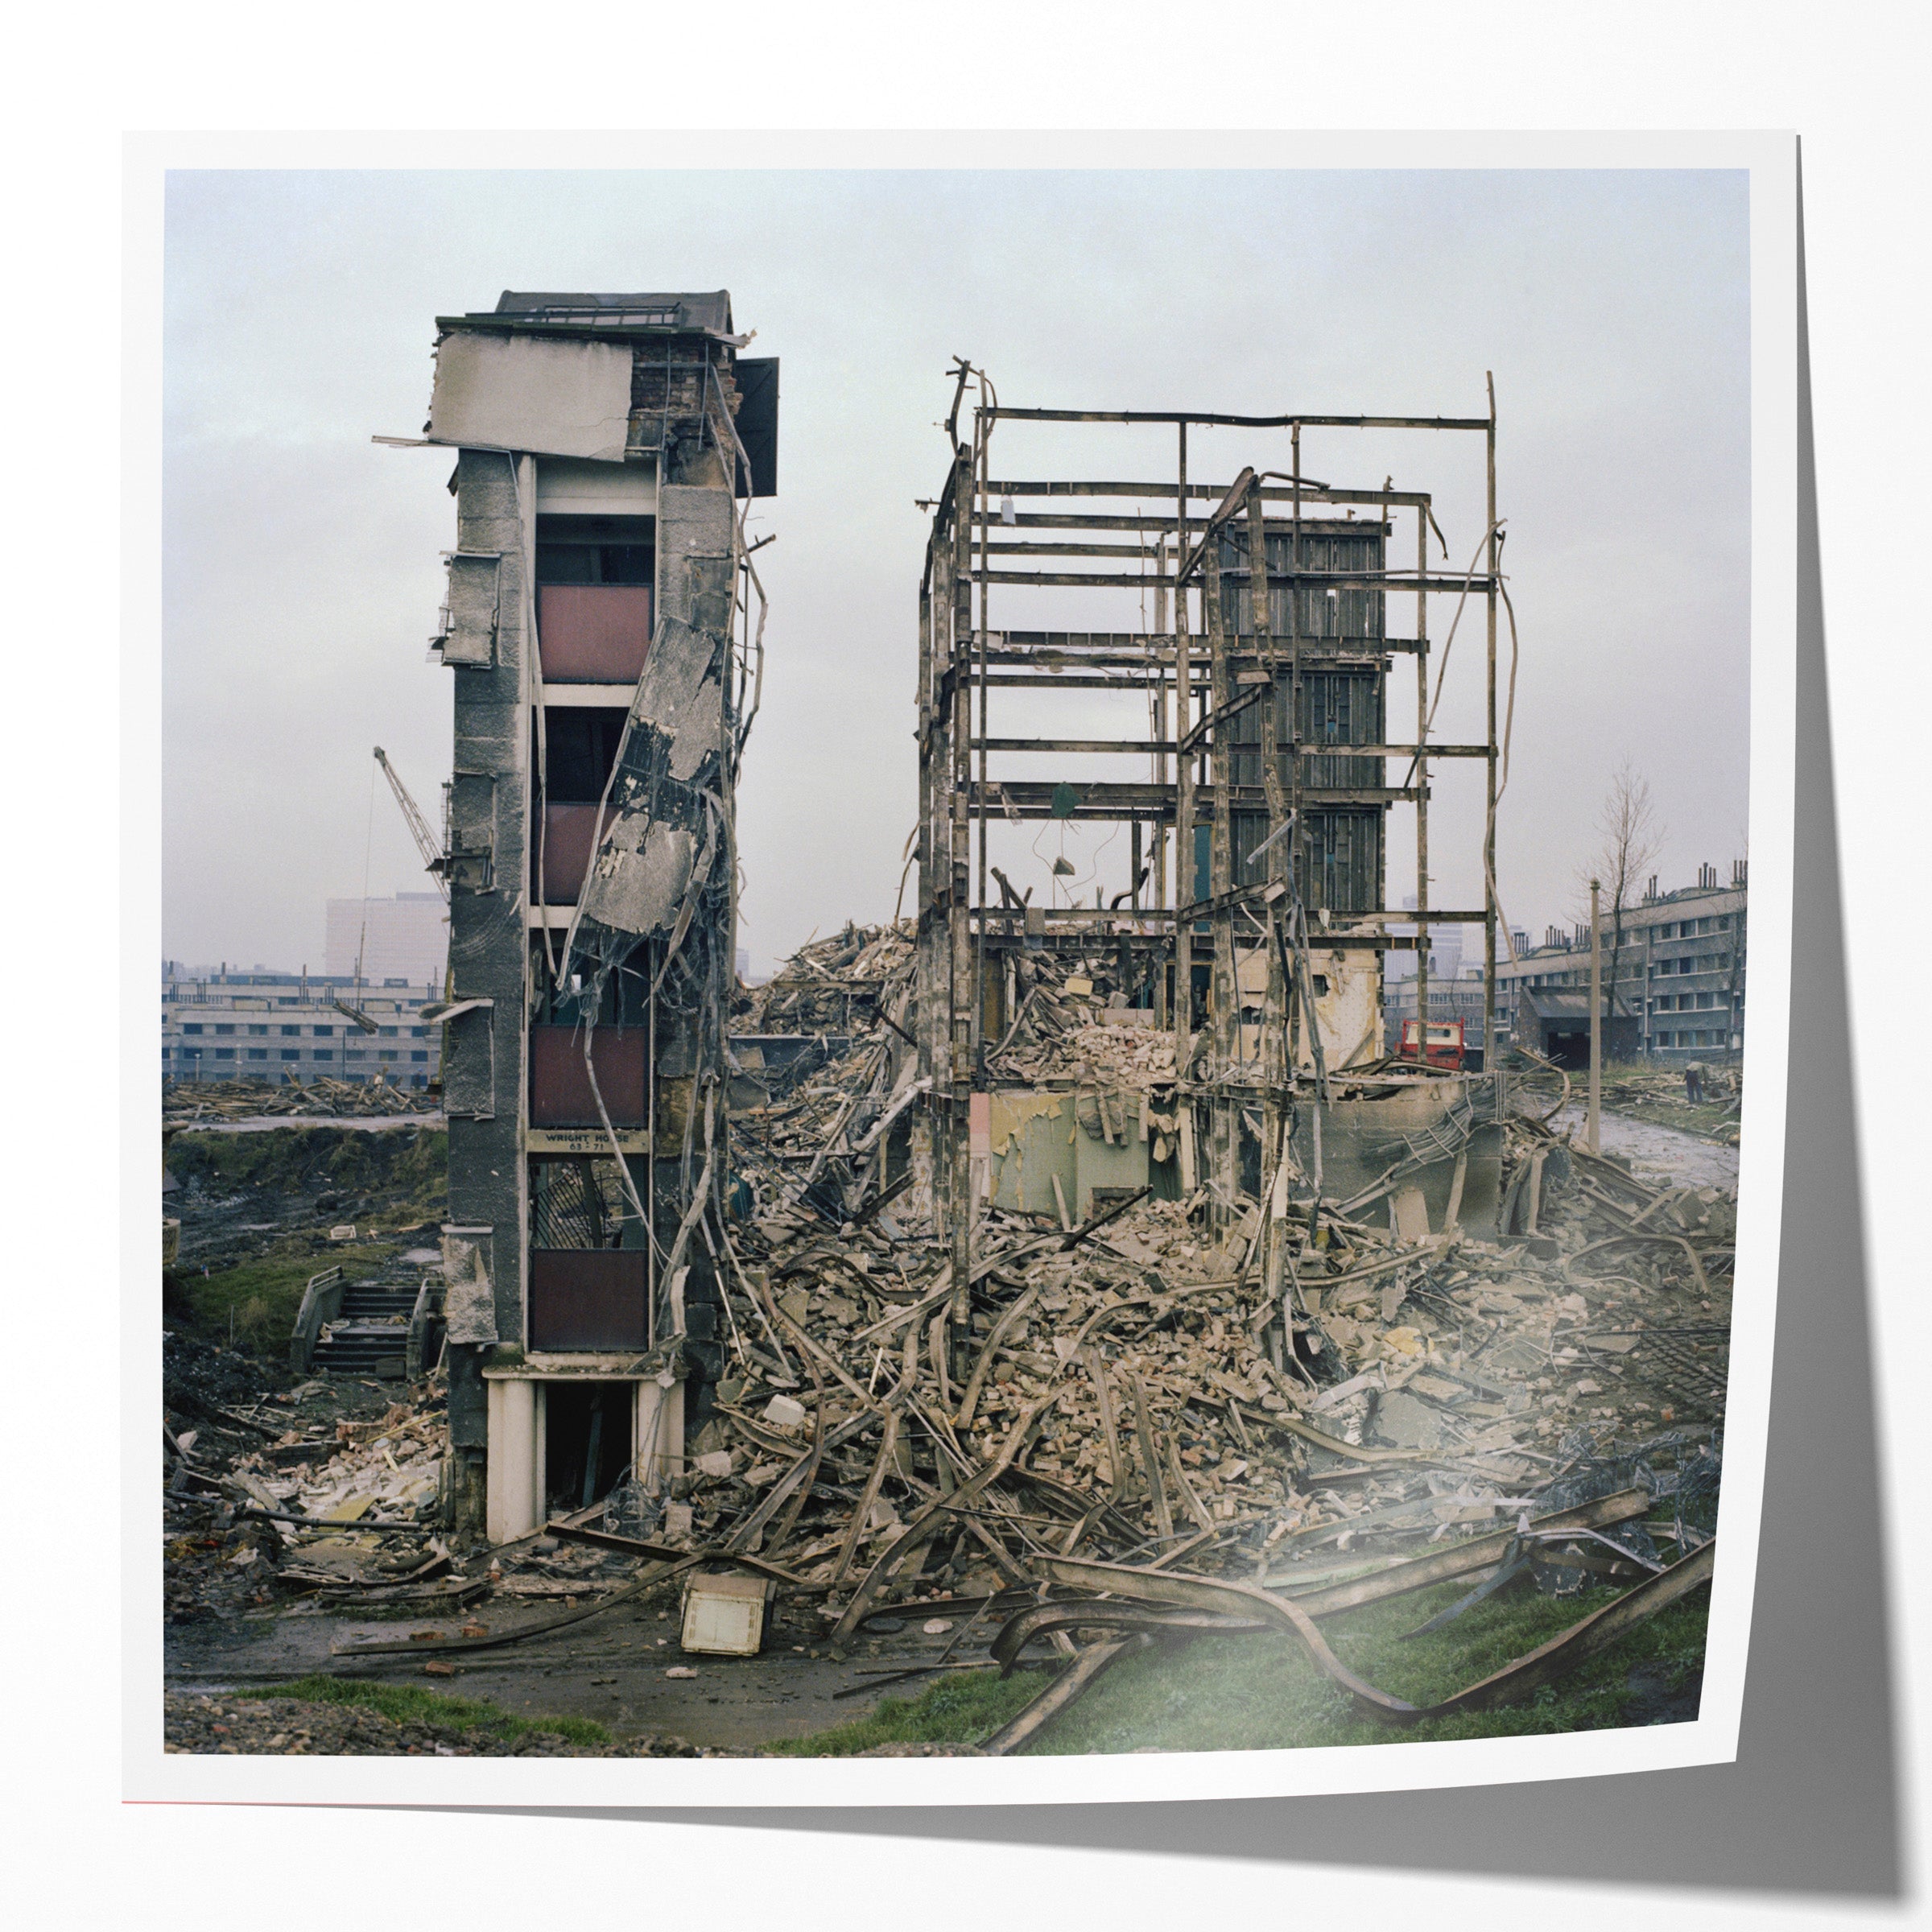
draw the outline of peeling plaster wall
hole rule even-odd
[[[1331,1072],[1350,1063],[1362,1063],[1378,1057],[1384,1050],[1382,976],[1376,953],[1323,947],[1312,943],[1309,952],[1310,977],[1325,981],[1327,990],[1315,990],[1316,1018],[1327,1066]],[[1238,980],[1243,1007],[1258,1007],[1265,1001],[1269,960],[1266,949],[1257,947],[1238,957]],[[1262,1030],[1249,1023],[1241,1027],[1240,1051],[1244,1059],[1259,1060]],[[1314,1070],[1313,1046],[1304,1028],[1300,1037],[1298,1064],[1307,1073]]]
[[[1125,1131],[1114,1145],[1080,1125],[1080,1099],[1092,1118],[1095,1097],[1062,1092],[1000,1090],[989,1094],[989,1201],[1001,1208],[1057,1218],[1059,1210],[1052,1182],[1057,1174],[1070,1213],[1078,1221],[1092,1217],[1095,1188],[1137,1188],[1147,1185],[1153,1176],[1150,1141],[1140,1137],[1137,1096],[1108,1096],[1125,1107]]]
[[[1383,1047],[1381,975],[1376,953],[1338,951],[1325,952],[1311,946],[1309,956],[1309,972],[1327,980],[1327,993],[1316,992],[1316,1012],[1327,1065],[1333,1071],[1349,1061],[1364,1062],[1379,1057]],[[1304,1034],[1300,1058],[1301,1066],[1313,1070],[1313,1049]]]

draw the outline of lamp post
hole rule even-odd
[[[1593,878],[1590,886],[1591,936],[1589,1067],[1586,1140],[1588,1151],[1593,1155],[1600,1153],[1600,1099],[1602,1048],[1602,957],[1599,918],[1600,881]]]

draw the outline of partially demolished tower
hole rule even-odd
[[[1492,1209],[1501,1073],[1402,1061],[1382,1037],[1381,960],[1389,949],[1414,948],[1425,1013],[1430,927],[1456,922],[1484,927],[1488,1041],[1494,1039],[1495,824],[1499,784],[1497,640],[1502,536],[1495,504],[1495,415],[1437,418],[1072,411],[1003,407],[985,374],[960,362],[947,431],[952,460],[935,504],[920,597],[919,1039],[930,1097],[913,1146],[914,1170],[952,1243],[955,1348],[967,1331],[977,1222],[989,1204],[1082,1216],[1131,1191],[1201,1196],[1212,1226],[1241,1248],[1274,1294],[1284,1292],[1285,1219],[1341,1205],[1472,1222]],[[1431,574],[1432,497],[1411,489],[1330,485],[1302,469],[1303,431],[1463,431],[1484,439],[1486,522],[1466,575]],[[1134,1096],[1051,1092],[1011,1070],[1046,954],[1103,1026],[1138,1024],[1171,1035],[1174,1073]],[[1444,595],[1487,616],[1485,732],[1476,743],[1431,741],[1430,598]],[[1428,802],[1441,761],[1484,766],[1483,905],[1443,908],[1431,898]],[[1174,468],[1161,481],[1100,480],[993,460],[1020,425],[1043,425],[1054,447],[1116,448],[1130,424],[1168,439]],[[1405,909],[1388,906],[1388,817],[1397,807],[1414,811],[1416,895]],[[1200,431],[1230,428],[1276,466],[1199,481]],[[1399,658],[1414,665],[1414,731],[1391,733],[1392,673]],[[1092,829],[1091,905],[1074,896],[1066,840]],[[1410,635],[1391,633],[1389,605],[1414,597]],[[1116,879],[1095,886],[1110,845]]]
[[[445,1235],[454,1521],[498,1542],[533,1529],[554,1503],[601,1494],[630,1465],[647,1480],[680,1466],[686,1377],[716,1374],[716,1294],[700,1222],[725,1177],[724,1032],[734,976],[736,774],[755,698],[763,605],[742,534],[742,503],[775,489],[777,362],[742,359],[727,293],[652,295],[505,294],[493,312],[440,318],[427,443],[455,447],[457,531],[438,652],[454,673],[454,760],[447,809],[452,935],[444,1060],[451,1221]]]

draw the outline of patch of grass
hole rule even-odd
[[[284,1195],[328,1191],[379,1198],[374,1212],[397,1226],[433,1220],[441,1216],[447,1195],[448,1138],[447,1129],[407,1126],[367,1130],[320,1124],[250,1132],[224,1132],[217,1129],[180,1132],[166,1141],[166,1165],[184,1185],[197,1182],[216,1195],[249,1190]]]
[[[1709,1593],[1701,1590],[1670,1606],[1563,1680],[1510,1705],[1400,1727],[1359,1715],[1351,1699],[1319,1671],[1297,1641],[1283,1636],[1208,1637],[1127,1655],[1023,1749],[1030,1754],[1277,1748],[1527,1735],[1620,1727],[1645,1695],[1680,1690],[1703,1663]],[[1608,1589],[1559,1600],[1520,1584],[1480,1604],[1441,1633],[1408,1642],[1403,1637],[1467,1590],[1467,1579],[1327,1619],[1323,1633],[1344,1663],[1378,1687],[1420,1706],[1439,1702],[1537,1647],[1612,1600]],[[947,1678],[908,1702],[886,1698],[871,1714],[836,1729],[770,1748],[789,1756],[841,1756],[896,1740],[979,1743],[1029,1701],[1046,1680],[1038,1671],[1021,1671],[1002,1684],[992,1670]]]
[[[266,1255],[208,1275],[185,1274],[182,1277],[194,1326],[209,1337],[225,1341],[230,1331],[230,1313],[236,1340],[257,1349],[287,1347],[308,1280],[332,1265],[331,1257],[303,1242],[282,1244]],[[395,1244],[364,1243],[341,1251],[338,1257],[346,1281],[354,1282],[378,1272],[401,1249]]]
[[[977,1744],[1000,1728],[1036,1695],[1046,1679],[1037,1670],[1022,1668],[1002,1682],[993,1667],[983,1671],[949,1673],[912,1699],[884,1698],[870,1712],[840,1726],[803,1738],[778,1741],[765,1748],[771,1755],[844,1757],[889,1742]]]
[[[564,1715],[526,1718],[510,1713],[484,1701],[450,1696],[414,1686],[342,1680],[313,1674],[285,1683],[240,1690],[231,1694],[237,1699],[291,1699],[310,1703],[364,1706],[399,1723],[423,1723],[464,1732],[475,1731],[506,1743],[536,1731],[556,1735],[580,1746],[605,1745],[613,1742],[611,1732],[596,1720]]]
[[[1555,1733],[1620,1727],[1641,1694],[1629,1682],[1633,1669],[1674,1691],[1703,1664],[1709,1593],[1701,1590],[1672,1605],[1560,1681],[1509,1705],[1395,1727],[1364,1716],[1293,1641],[1284,1637],[1204,1637],[1175,1649],[1157,1649],[1125,1657],[1029,1748],[1041,1754],[1131,1751],[1148,1745],[1166,1750],[1298,1748]],[[1542,1596],[1524,1582],[1480,1605],[1439,1633],[1406,1642],[1403,1637],[1467,1590],[1466,1580],[1326,1619],[1325,1634],[1340,1660],[1377,1687],[1421,1706],[1437,1703],[1505,1666],[1612,1600],[1608,1589],[1564,1599]]]

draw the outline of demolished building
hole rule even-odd
[[[427,441],[456,448],[457,534],[439,650],[457,686],[447,852],[452,938],[444,1025],[450,1216],[444,1241],[448,1434],[439,1498],[369,1524],[379,1540],[451,1528],[455,1545],[395,1584],[455,1604],[561,1594],[558,1614],[332,1645],[349,1669],[450,1670],[475,1650],[512,1645],[565,1669],[586,1619],[648,1667],[664,1641],[643,1606],[684,1591],[683,1650],[746,1656],[777,1627],[844,1660],[925,1604],[947,1645],[893,1674],[1012,1667],[1037,1641],[1069,1665],[982,1748],[1015,1750],[1129,1648],[1217,1629],[1288,1635],[1366,1713],[1403,1724],[1524,1694],[1710,1578],[1724,1402],[1734,1208],[1719,1186],[1682,1186],[1570,1142],[1560,1068],[1403,1059],[1383,1030],[1383,962],[1409,948],[1426,1011],[1434,930],[1482,928],[1485,1042],[1496,1039],[1496,824],[1509,742],[1494,417],[1240,416],[1003,408],[981,372],[960,363],[919,603],[917,913],[809,943],[756,990],[734,973],[737,768],[758,701],[764,614],[742,506],[774,487],[776,366],[746,361],[723,296],[506,295],[494,312],[443,319]],[[1436,1707],[1418,1707],[1344,1670],[1317,1622],[1383,1598],[1481,1579],[1420,1637],[1522,1575],[1562,1596],[1596,1578],[1632,1585],[1613,1605]],[[1484,521],[1459,575],[1426,490],[1321,481],[1302,465],[1307,429],[1480,437]],[[1173,436],[1174,473],[1150,482],[994,465],[996,428],[1138,425]],[[181,1480],[226,1495],[291,1550],[380,1477],[352,1468]],[[1481,905],[1438,906],[1429,890],[1431,775],[1444,761],[1482,767]],[[1448,650],[1463,621],[1484,624],[1482,737],[1443,743],[1430,732]],[[1282,440],[1282,465],[1191,479],[1189,434],[1225,427]],[[1125,832],[1125,883],[1101,886],[1040,845],[1055,826]],[[1390,908],[1391,815],[1414,815],[1415,894]],[[1430,599],[1454,601],[1433,679]],[[1009,722],[1026,706],[1069,720],[1025,736]],[[391,1572],[369,1569],[341,1587],[387,1592]],[[579,1605],[592,1573],[629,1579]],[[1414,673],[1414,730],[1392,724]]]
[[[540,1521],[553,1496],[600,1493],[617,1472],[675,1467],[683,1449],[683,1376],[716,1328],[710,1254],[692,1231],[724,1162],[724,1020],[735,977],[735,788],[739,758],[758,702],[763,605],[742,526],[746,502],[775,491],[777,362],[743,358],[728,292],[655,295],[505,293],[493,311],[440,318],[426,443],[456,449],[456,534],[436,653],[454,674],[454,760],[448,803],[451,944],[444,1027],[451,1223],[445,1233],[453,1522],[501,1542]]]
[[[1425,1009],[1433,927],[1476,924],[1484,931],[1485,1036],[1494,1034],[1496,806],[1505,775],[1498,724],[1498,619],[1502,593],[1494,405],[1484,417],[1276,415],[1002,407],[985,374],[960,362],[947,429],[953,456],[935,507],[920,597],[919,1071],[931,1089],[914,1155],[921,1191],[950,1234],[962,1332],[976,1223],[987,1201],[1086,1215],[1094,1200],[1138,1185],[1172,1199],[1205,1187],[1212,1228],[1250,1224],[1270,1297],[1285,1293],[1290,1202],[1310,1224],[1324,1199],[1354,1212],[1409,1194],[1437,1230],[1493,1220],[1504,1074],[1392,1063],[1383,1038],[1381,960],[1392,948],[1413,951]],[[1484,440],[1486,522],[1463,575],[1431,572],[1430,535],[1447,554],[1428,492],[1329,485],[1302,469],[1307,429],[1468,433]],[[1099,1133],[1080,1134],[1079,1081],[1038,1087],[1013,1066],[1047,957],[1075,964],[1071,984],[1102,1026],[1141,1025],[1171,1038],[1171,1063],[1100,1097]],[[1103,903],[1034,902],[992,858],[1004,830],[1060,822],[1129,828],[1129,888]],[[995,429],[1039,425],[1141,425],[1172,436],[1172,473],[1161,480],[1011,477],[992,461]],[[1431,739],[1430,597],[1446,593],[1483,610],[1486,630],[1486,733],[1474,744]],[[1428,811],[1434,767],[1461,759],[1484,766],[1484,905],[1444,908],[1431,901]],[[1140,696],[1146,723],[1105,735],[1008,736],[993,720],[1019,696],[1096,691]],[[1218,427],[1272,434],[1284,466],[1205,482],[1189,474],[1189,433]],[[1416,894],[1402,910],[1386,904],[1387,816],[1398,807],[1414,812]],[[1390,730],[1396,659],[1413,667],[1415,728],[1404,738]],[[1143,776],[1081,780],[1082,761],[1145,758]],[[1389,629],[1391,599],[1414,596],[1410,634]],[[1058,777],[1014,775],[1014,757],[1050,759]],[[1398,522],[1413,528],[1413,570],[1396,562]]]

